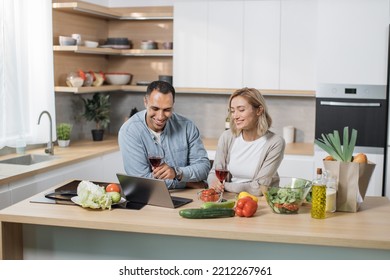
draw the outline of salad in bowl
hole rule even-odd
[[[268,204],[270,206],[274,213],[281,214],[296,214],[299,210],[307,195],[311,189],[312,185],[311,181],[305,179],[292,177],[279,177],[279,180],[272,179],[273,183],[267,186],[263,185],[261,187],[262,192],[265,197]]]

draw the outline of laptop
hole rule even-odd
[[[128,202],[126,208],[135,209],[141,209],[136,207],[138,206],[141,207],[145,205],[150,205],[163,207],[170,208],[177,208],[189,203],[193,201],[193,199],[185,198],[181,197],[171,196],[171,195],[166,185],[164,180],[126,175],[118,173],[117,176],[121,186],[123,194]]]

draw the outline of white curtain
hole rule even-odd
[[[55,138],[55,112],[52,37],[52,0],[0,0],[0,148],[5,146],[14,147],[17,140],[22,138],[28,144],[45,143],[49,141],[49,119],[47,115],[43,115],[38,126],[38,119],[41,112],[47,110],[52,116],[53,142]]]

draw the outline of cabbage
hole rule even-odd
[[[85,208],[91,208],[96,209],[100,208],[105,209],[111,209],[112,200],[110,196],[106,193],[105,188],[88,181],[81,181],[77,188],[77,193],[80,205]]]

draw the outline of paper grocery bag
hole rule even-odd
[[[345,162],[335,161],[324,161],[323,162],[325,170],[327,170],[331,175],[336,177],[338,181],[337,197],[336,202],[336,211],[347,212],[357,212],[361,203],[362,203],[365,197],[369,182],[376,165],[372,162],[364,163]]]

